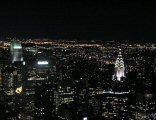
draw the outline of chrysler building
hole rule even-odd
[[[124,77],[125,77],[125,68],[123,58],[122,59],[121,49],[119,49],[119,53],[116,61],[115,62],[115,72],[114,79],[116,80],[121,81],[121,78]]]

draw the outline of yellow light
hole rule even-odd
[[[18,94],[20,94],[22,91],[22,86],[20,87],[18,87],[15,92]]]

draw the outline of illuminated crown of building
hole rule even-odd
[[[14,63],[16,61],[23,61],[22,52],[22,47],[20,42],[18,41],[12,41],[10,47],[11,54],[12,58],[12,63]]]
[[[115,77],[119,82],[123,76],[124,78],[125,76],[125,70],[124,63],[121,52],[121,49],[119,49],[119,53],[117,59],[115,63]]]

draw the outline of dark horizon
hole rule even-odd
[[[61,39],[68,40],[85,40],[89,41],[93,40],[97,41],[95,40],[106,41],[119,41],[121,42],[126,40],[134,42],[136,41],[141,42],[156,42],[156,38],[154,34],[150,36],[151,35],[146,36],[140,35],[134,36],[137,34],[132,35],[131,33],[131,36],[126,34],[126,35],[121,36],[117,34],[112,34],[110,33],[106,35],[101,33],[102,34],[96,33],[98,34],[78,33],[73,34],[71,33],[62,33],[60,32],[51,34],[49,33],[39,33],[35,32],[31,33],[26,32],[20,33],[22,32],[14,32],[10,33],[0,33],[1,40],[3,40],[3,39],[8,37],[12,38],[23,39],[42,39],[46,38],[46,39],[63,40]]]
[[[122,40],[127,40],[125,39],[134,40],[156,40],[156,25],[155,23],[156,19],[155,10],[156,12],[155,6],[156,2],[152,1],[148,1],[144,2],[144,1],[139,2],[125,1],[120,0],[116,1],[112,1],[106,0],[102,2],[93,2],[89,1],[81,2],[70,2],[63,0],[61,1],[55,1],[47,3],[46,2],[42,3],[36,2],[38,3],[28,2],[5,2],[0,5],[0,35],[3,36],[20,37],[29,38],[44,37],[61,39],[65,38],[66,39],[88,39],[115,40],[113,39]]]

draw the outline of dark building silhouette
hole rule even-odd
[[[58,89],[56,85],[48,84],[44,84],[46,85],[37,86],[35,89],[35,99],[34,97],[35,107],[34,116],[35,120],[46,120],[55,119],[56,115],[55,117],[56,113],[56,108],[57,96],[58,98],[57,93],[57,89]]]

